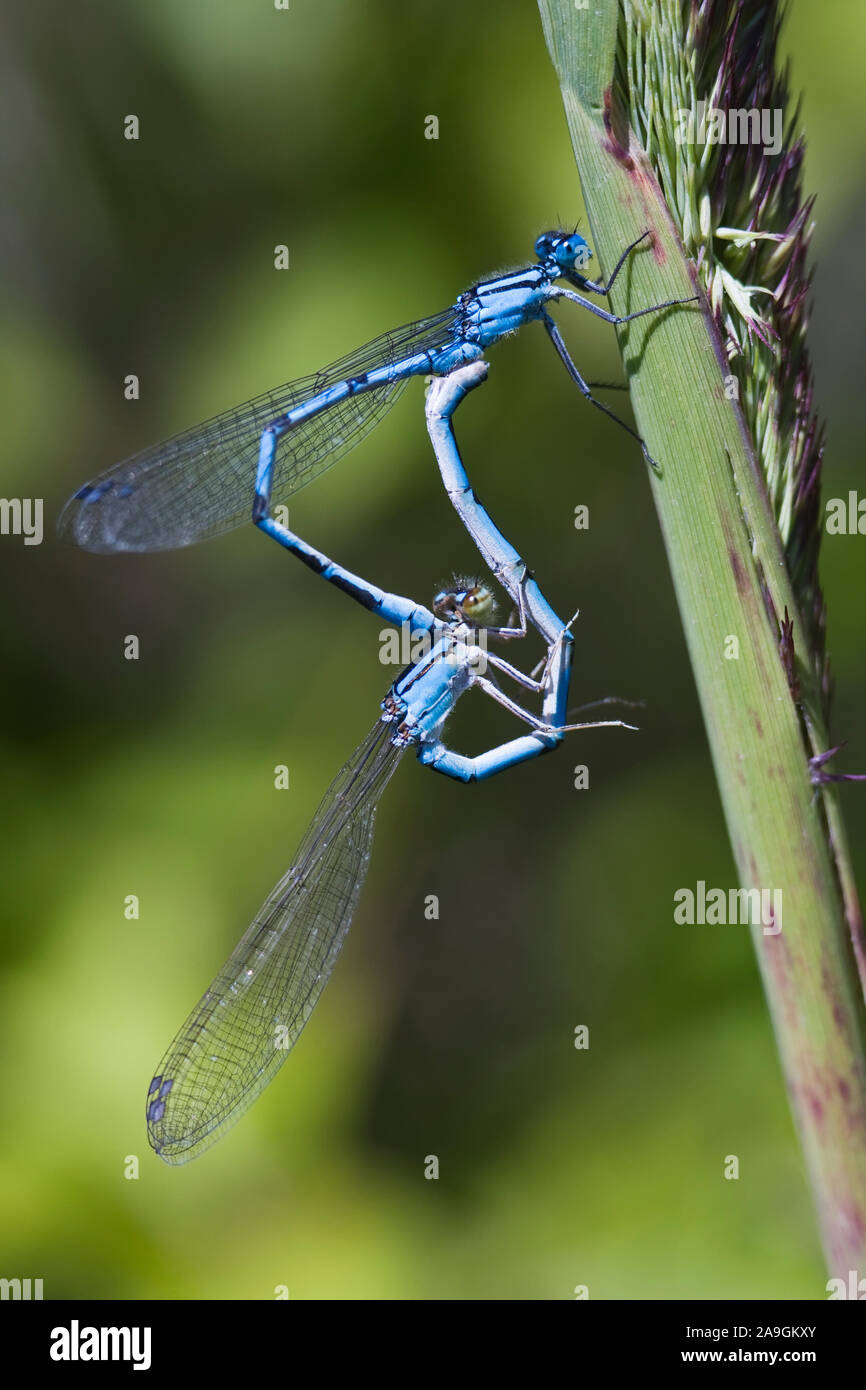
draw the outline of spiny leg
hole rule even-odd
[[[645,708],[646,702],[642,700],[633,700],[622,697],[609,696],[597,699],[572,708],[568,712],[569,717],[580,713],[586,710],[614,704],[630,708]]]
[[[620,271],[631,252],[644,240],[652,234],[647,230],[627,247],[621,255],[612,273],[606,283],[599,284],[590,280],[586,277],[580,276],[584,286],[591,291],[603,296],[607,296],[612,288]]]
[[[629,425],[606,405],[595,397],[573,361],[555,321],[545,312],[542,320],[554,346],[570,377],[586,400],[623,429],[638,442],[646,460],[657,472],[659,466],[650,454],[642,437]]]
[[[496,683],[476,674],[473,678],[472,684],[481,690],[508,711],[537,731],[548,731],[549,727],[545,720],[525,709],[516,701],[510,698]]]
[[[639,727],[622,720],[600,720],[598,721],[589,721],[563,725],[557,731],[563,733],[574,732],[592,729],[605,728],[620,728],[632,731],[638,731]]]
[[[608,720],[552,726],[542,719],[526,710],[515,701],[511,700],[498,686],[482,677],[476,676],[473,682],[490,697],[528,724],[536,731],[543,734],[557,735],[584,729],[608,727],[618,727],[635,730],[636,726],[628,724],[621,720]]]
[[[627,323],[652,313],[658,312],[666,308],[699,301],[697,295],[663,301],[626,315],[615,315],[577,293],[555,285],[550,291],[550,299],[557,300],[562,298],[580,305],[606,322],[616,325]]]
[[[541,693],[545,688],[545,681],[536,679],[534,673],[528,675],[510,663],[495,655],[485,651],[485,659],[488,665],[508,676],[523,687],[535,693]],[[540,665],[547,665],[548,661],[547,656]]]
[[[553,660],[556,649],[556,643],[551,643],[547,653],[535,666],[530,673],[533,678],[537,678],[537,672],[544,671],[539,683],[542,687],[548,679],[549,668]],[[570,632],[581,610],[577,609],[572,616],[564,626],[562,635]]]

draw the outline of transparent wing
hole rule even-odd
[[[289,871],[272,892],[221,971],[173,1041],[149,1087],[147,1107],[148,1137],[153,1148],[168,1164],[184,1164],[212,1145],[253,1103],[272,1079],[300,1034],[330,976],[359,899],[370,856],[377,803],[403,753],[390,742],[393,726],[380,720],[337,777],[322,802]]]
[[[114,466],[82,488],[66,503],[58,523],[59,535],[92,552],[151,551],[180,547],[224,533],[251,518],[260,436],[266,424],[308,400],[331,385],[421,352],[434,350],[449,343],[457,312],[453,309],[385,334],[318,372],[261,395]],[[285,433],[278,444],[272,500],[277,503],[315,478],[368,433],[395,401],[406,381],[396,379],[375,390],[349,397]]]

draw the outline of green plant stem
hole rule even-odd
[[[753,926],[753,937],[830,1271],[843,1278],[851,1268],[866,1274],[866,1016],[853,945],[860,921],[841,820],[831,788],[814,790],[807,755],[827,748],[813,666],[798,659],[799,703],[794,699],[779,649],[784,611],[794,618],[795,640],[803,630],[767,492],[738,402],[726,398],[727,361],[713,320],[704,305],[692,305],[636,321],[619,333],[638,426],[662,469],[652,484],[741,886],[782,891],[782,929],[773,935]],[[618,0],[596,0],[585,10],[568,0],[538,0],[546,39],[559,80],[595,250],[608,273],[622,248],[650,228],[653,245],[635,254],[611,295],[616,313],[695,293],[696,283],[653,171],[612,99]]]

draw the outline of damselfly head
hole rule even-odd
[[[554,261],[561,275],[580,274],[594,255],[585,240],[577,231],[551,230],[541,234],[535,244],[535,253],[542,262]]]
[[[433,600],[433,610],[436,616],[445,622],[464,622],[474,628],[482,628],[491,622],[496,612],[496,603],[490,588],[479,579],[455,577],[451,585],[436,593]]]

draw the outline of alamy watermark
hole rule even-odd
[[[866,1300],[866,1278],[861,1278],[857,1270],[849,1270],[847,1280],[838,1277],[829,1279],[825,1286],[829,1301],[845,1300],[860,1301]]]
[[[825,504],[826,517],[825,528],[828,535],[866,535],[866,498],[861,498],[855,490],[849,490],[846,498],[828,498]]]
[[[781,108],[717,108],[701,98],[693,108],[678,108],[675,113],[675,128],[674,137],[677,144],[699,144],[761,145],[765,155],[778,155],[782,148],[784,131]]]
[[[10,535],[23,536],[25,545],[40,545],[43,538],[43,511],[44,501],[40,498],[0,498],[0,535]]]
[[[762,925],[764,936],[776,936],[782,931],[782,889],[777,889],[707,888],[705,881],[699,880],[694,889],[682,888],[674,892],[674,920],[677,924],[700,925]]]
[[[54,1361],[118,1361],[131,1362],[134,1371],[150,1369],[151,1363],[151,1349],[152,1329],[148,1326],[83,1326],[74,1318],[68,1327],[60,1325],[52,1329],[49,1356]]]
[[[381,664],[403,668],[411,666],[428,656],[435,645],[444,638],[442,633],[428,630],[413,631],[410,622],[404,622],[398,630],[394,628],[381,629],[379,636],[379,659]],[[482,676],[487,668],[487,629],[480,628],[472,631],[471,637],[461,638],[463,645],[471,647],[476,655],[473,661],[473,669]],[[456,647],[443,658],[458,666],[463,660],[461,651]]]
[[[0,1300],[24,1301],[43,1300],[43,1278],[0,1278]]]

